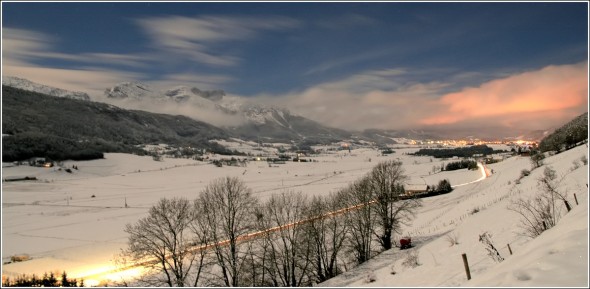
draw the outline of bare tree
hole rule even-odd
[[[393,244],[392,237],[394,232],[399,233],[399,224],[405,224],[412,219],[415,211],[421,204],[419,199],[414,199],[402,200],[401,198],[405,193],[403,186],[403,181],[407,178],[404,174],[401,162],[393,160],[381,162],[375,166],[369,174],[368,178],[372,192],[375,196],[376,203],[375,206],[375,211],[378,216],[376,220],[377,225],[374,232],[384,250],[391,249]]]
[[[264,205],[261,211],[261,215],[258,220],[262,228],[270,229],[271,231],[264,236],[268,244],[266,252],[267,261],[265,261],[265,268],[268,278],[272,279],[272,283],[278,286],[289,286],[293,287],[306,286],[310,285],[309,273],[312,269],[311,259],[312,253],[312,244],[306,229],[305,211],[307,204],[307,199],[303,194],[290,191],[285,191],[280,194],[272,196]]]
[[[345,204],[351,209],[349,213],[345,214],[350,227],[349,237],[350,246],[358,264],[363,263],[371,258],[373,249],[372,244],[372,238],[374,230],[375,220],[375,215],[371,204],[375,202],[369,178],[364,177],[346,188],[343,193],[347,196]]]
[[[243,273],[243,266],[248,254],[248,246],[239,243],[244,237],[254,229],[256,217],[254,211],[258,203],[257,199],[253,197],[251,191],[242,181],[235,177],[226,177],[212,181],[202,192],[199,197],[200,210],[207,228],[216,259],[221,271],[220,279],[222,279],[225,286],[241,286],[240,278]]]
[[[128,248],[122,253],[136,263],[141,262],[142,266],[150,270],[139,280],[150,285],[160,286],[164,284],[171,286],[180,286],[191,285],[186,283],[187,279],[196,263],[196,256],[190,249],[193,243],[192,237],[190,233],[189,226],[193,218],[193,213],[189,200],[182,198],[167,199],[163,198],[149,210],[148,216],[141,219],[136,224],[127,224],[125,231],[129,234]]]
[[[508,208],[508,209],[518,213],[521,217],[519,226],[523,229],[525,235],[534,238],[539,235],[545,230],[555,226],[554,220],[551,216],[551,199],[546,195],[540,194],[531,199],[524,199],[520,198],[512,202]]]
[[[536,237],[546,230],[555,226],[561,217],[563,208],[557,203],[562,200],[568,212],[571,208],[567,200],[567,195],[558,190],[560,181],[557,178],[556,172],[548,165],[544,170],[543,174],[538,180],[538,186],[542,191],[531,199],[519,199],[512,202],[509,209],[517,213],[521,216],[520,226],[524,230],[524,234],[532,238]]]
[[[349,229],[348,223],[346,221],[344,216],[335,214],[336,215],[324,216],[329,212],[335,212],[346,208],[342,192],[338,192],[325,197],[314,196],[308,208],[307,218],[312,220],[307,227],[310,236],[314,247],[314,272],[317,283],[322,282],[339,275],[340,271],[339,266],[342,261],[339,262],[341,253],[345,243]]]
[[[533,170],[543,165],[543,161],[545,157],[544,153],[541,152],[537,150],[531,150],[531,154],[530,159],[532,167]]]
[[[554,212],[554,218],[559,218],[559,214],[556,212],[555,203],[556,198],[563,202],[568,212],[571,210],[570,204],[567,200],[567,192],[560,192],[558,188],[561,181],[557,179],[557,175],[555,170],[550,166],[546,166],[543,173],[543,176],[538,179],[538,184],[542,190],[551,195],[552,199],[552,208]],[[554,221],[557,222],[557,220]]]

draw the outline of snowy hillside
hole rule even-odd
[[[83,92],[68,91],[64,89],[52,87],[45,85],[39,84],[22,78],[7,76],[3,76],[2,85],[9,86],[25,90],[30,91],[46,94],[59,97],[63,97],[75,99],[86,100],[90,100],[89,95]]]
[[[532,171],[530,176],[523,178],[518,185],[515,181],[523,169],[530,169],[530,163],[527,157],[513,157],[488,167],[496,172],[490,177],[473,185],[457,187],[451,194],[424,199],[424,204],[413,224],[405,229],[405,233],[411,236],[417,247],[402,251],[397,248],[384,252],[373,260],[319,285],[333,287],[351,286],[356,287],[374,286],[379,287],[454,287],[459,286],[476,287],[497,286],[508,287],[577,286],[588,287],[588,165],[580,165],[580,159],[588,154],[587,146],[581,146],[545,159],[545,165]],[[522,235],[523,231],[519,226],[520,216],[508,209],[512,201],[521,198],[530,198],[538,192],[537,179],[542,175],[545,166],[551,166],[562,179],[559,190],[566,193],[574,208],[560,220],[557,226],[546,231],[534,240]],[[497,264],[488,254],[478,237],[485,232],[491,234],[493,244],[505,260]],[[464,252],[467,256],[472,280],[467,280],[462,259]],[[574,193],[580,205],[575,205]],[[410,262],[414,255],[418,262]],[[509,251],[508,246],[514,251],[512,256]],[[368,282],[369,276],[376,281]]]

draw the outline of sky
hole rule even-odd
[[[518,3],[414,3],[308,2],[242,3],[156,2],[32,3],[2,2],[2,74],[25,78],[35,82],[88,93],[100,97],[105,89],[124,81],[141,81],[164,89],[179,85],[195,86],[201,89],[223,89],[228,95],[241,96],[288,108],[293,112],[330,126],[347,129],[465,128],[484,125],[536,129],[557,127],[588,109],[588,4],[583,2],[563,3],[540,2]]]

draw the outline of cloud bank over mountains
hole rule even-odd
[[[286,106],[302,115],[330,126],[348,129],[380,128],[384,129],[421,128],[427,127],[436,128],[501,126],[518,128],[543,129],[563,123],[587,110],[588,100],[588,86],[587,61],[569,65],[553,65],[537,70],[524,72],[485,82],[476,87],[466,87],[450,93],[444,92],[454,83],[436,82],[406,82],[398,81],[408,72],[401,69],[394,69],[368,72],[354,75],[342,80],[311,87],[303,91],[280,96],[272,95],[260,96],[258,100]]]

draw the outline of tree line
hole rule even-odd
[[[540,152],[553,151],[558,151],[570,149],[580,142],[587,141],[588,137],[588,114],[587,112],[575,118],[542,139],[539,145]]]
[[[68,279],[66,271],[61,274],[61,279],[58,279],[53,272],[49,273],[45,273],[42,277],[40,277],[34,274],[30,275],[26,275],[24,274],[12,279],[8,277],[2,281],[2,287],[85,287],[83,278],[79,281],[76,279]]]
[[[128,246],[122,254],[123,264],[131,265],[140,262],[149,272],[136,280],[137,284],[147,286],[285,286],[309,286],[325,281],[370,259],[380,252],[396,246],[395,237],[400,231],[401,225],[409,223],[413,218],[416,210],[421,204],[419,199],[401,199],[404,194],[403,182],[406,178],[400,161],[387,161],[378,164],[366,175],[340,190],[325,196],[308,197],[300,192],[284,191],[263,201],[256,198],[242,180],[235,177],[227,177],[214,180],[193,200],[182,198],[163,198],[149,210],[148,215],[135,223],[127,225],[125,230],[128,234]]]
[[[462,160],[460,161],[447,163],[445,167],[445,171],[449,171],[461,169],[465,169],[466,168],[470,170],[476,170],[478,169],[477,162],[473,160]]]
[[[473,145],[475,146],[452,148],[454,149],[420,149],[412,155],[423,156],[431,156],[437,158],[451,158],[455,156],[457,157],[464,158],[472,157],[478,154],[485,156],[486,155],[492,155],[490,154],[505,152],[504,150],[496,150],[486,145]]]

